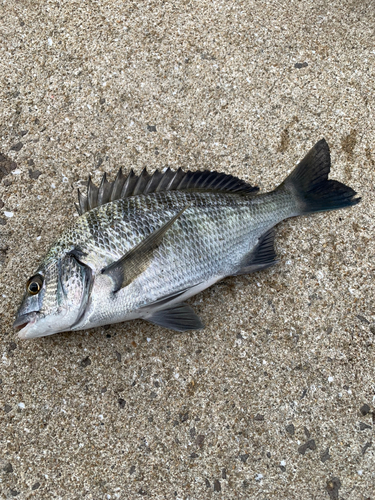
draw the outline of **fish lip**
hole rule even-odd
[[[16,319],[13,324],[13,328],[20,329],[18,333],[18,337],[21,339],[26,339],[27,337],[27,333],[29,329],[36,321],[38,313],[35,311],[33,312],[24,314],[16,318]]]

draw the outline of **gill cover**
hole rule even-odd
[[[66,255],[61,265],[61,279],[60,277],[61,286],[66,302],[68,309],[77,310],[77,303],[79,306],[74,323],[70,324],[68,328],[71,328],[81,320],[87,307],[89,301],[92,285],[92,269],[80,261],[80,252],[74,250]]]

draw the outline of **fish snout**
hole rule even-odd
[[[36,311],[28,313],[19,315],[18,315],[15,320],[12,326],[18,330],[19,330],[18,335],[19,338],[23,339],[27,338],[27,332],[32,325],[36,322],[37,315]]]

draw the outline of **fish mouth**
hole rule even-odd
[[[37,317],[37,312],[33,312],[25,314],[24,314],[16,318],[12,326],[18,330],[18,337],[21,339],[26,339],[28,331],[31,327],[36,321]]]

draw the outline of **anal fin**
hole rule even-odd
[[[179,303],[167,309],[160,310],[145,318],[147,321],[166,328],[182,332],[188,330],[196,330],[204,328],[204,326],[200,318],[195,313],[191,307],[184,303]]]
[[[277,258],[274,247],[275,230],[272,228],[260,237],[257,244],[254,248],[243,260],[240,268],[236,275],[247,274],[265,269],[277,263]]]

